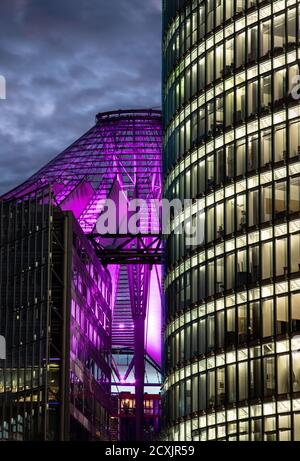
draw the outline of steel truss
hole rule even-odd
[[[113,239],[117,241],[123,239],[121,243],[114,245],[112,248],[103,246],[97,239],[101,236],[98,234],[92,234],[89,236],[94,246],[96,254],[104,265],[113,264],[142,265],[146,264],[152,266],[158,264],[163,264],[164,258],[163,259],[162,239],[161,235],[155,235],[151,236],[142,234],[138,235],[107,234],[104,238]]]

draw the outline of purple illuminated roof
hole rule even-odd
[[[35,189],[51,184],[56,191],[56,199],[59,204],[63,204],[84,183],[89,183],[93,189],[93,196],[83,205],[79,202],[79,220],[83,229],[87,232],[92,230],[100,211],[101,199],[107,198],[116,176],[127,192],[132,195],[138,190],[138,198],[144,198],[157,197],[157,188],[161,189],[161,147],[162,139],[161,116],[160,111],[123,111],[98,114],[96,120],[96,125],[32,177],[23,184],[4,196],[5,199],[22,196]]]

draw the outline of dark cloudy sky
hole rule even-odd
[[[63,150],[92,126],[96,112],[123,108],[160,107],[160,81],[161,65],[160,50],[161,28],[161,0],[0,0],[0,72],[7,80],[7,100],[0,100],[0,195],[21,182]]]

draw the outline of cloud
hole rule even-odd
[[[57,0],[46,1],[36,0],[1,0],[0,31],[0,74],[5,76],[7,83],[7,101],[0,100],[0,169],[1,173],[0,194],[19,184],[84,133],[93,123],[96,112],[124,108],[160,107],[160,74],[161,4],[160,0]]]
[[[151,0],[151,3],[153,3],[154,7],[159,11],[161,12],[162,10],[162,0]]]

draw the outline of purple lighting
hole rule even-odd
[[[127,370],[126,380],[120,378],[122,374],[115,363],[114,374],[121,384],[125,383],[130,372],[134,369],[134,381],[130,378],[130,384],[135,386],[137,405],[137,427],[142,428],[141,414],[138,409],[138,405],[142,408],[145,362],[145,354],[158,370],[161,364],[162,310],[162,274],[159,260],[139,259],[138,252],[139,248],[150,248],[157,239],[148,235],[149,229],[156,229],[159,236],[160,220],[156,209],[151,209],[142,220],[140,237],[124,236],[118,231],[108,236],[97,232],[97,222],[104,211],[108,199],[113,200],[119,213],[118,229],[128,213],[125,201],[138,198],[150,203],[162,198],[162,123],[160,111],[150,110],[131,110],[98,114],[95,126],[26,182],[2,198],[6,200],[22,198],[26,193],[29,197],[33,191],[51,186],[54,204],[66,211],[71,211],[88,239],[92,242],[96,254],[107,268],[110,273],[112,322],[108,327],[111,331],[112,352],[126,350],[134,356]],[[105,286],[98,285],[99,291],[106,290]],[[124,198],[124,202],[120,203],[119,196]],[[95,332],[91,332],[94,342]],[[161,242],[156,247],[161,249]],[[94,274],[94,280],[99,278]]]

